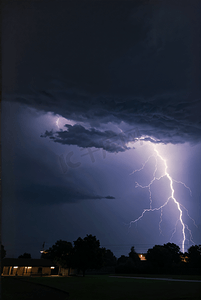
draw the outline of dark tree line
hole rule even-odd
[[[26,253],[26,252],[22,255],[18,256],[18,258],[19,258],[22,259],[20,258],[25,259],[31,259],[31,254],[30,253]]]
[[[201,245],[198,246],[196,245],[191,246],[186,253],[182,253],[177,245],[173,243],[168,243],[163,245],[155,245],[153,248],[149,249],[145,255],[146,261],[140,261],[138,255],[134,255],[134,248],[132,247],[128,257],[122,255],[117,261],[116,272],[119,273],[124,273],[159,274],[201,274]]]
[[[83,239],[79,237],[73,244],[70,242],[59,240],[51,247],[42,253],[41,258],[51,259],[57,265],[64,268],[73,268],[82,271],[84,277],[87,270],[98,269],[104,270],[107,272],[111,272],[132,274],[149,274],[147,273],[156,274],[201,274],[201,246],[194,245],[190,247],[186,253],[182,253],[177,245],[173,243],[169,243],[162,245],[155,245],[153,248],[149,249],[145,255],[146,260],[141,261],[133,246],[127,256],[123,255],[117,260],[111,250],[105,248],[101,248],[99,240],[90,234]],[[24,253],[21,258],[26,257],[31,254]]]
[[[79,237],[76,241],[73,242],[74,246],[69,242],[64,241],[60,240],[55,243],[52,247],[42,253],[41,258],[46,258],[50,259],[55,263],[65,268],[75,268],[82,271],[84,277],[87,269],[99,269],[105,266],[116,266],[116,258],[110,250],[104,248],[100,248],[100,242],[96,238],[96,236],[88,235],[83,239]]]

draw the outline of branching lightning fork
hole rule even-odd
[[[163,209],[168,203],[171,199],[176,205],[177,209],[179,213],[179,217],[175,225],[175,228],[171,238],[172,238],[176,231],[176,229],[178,222],[180,222],[182,229],[182,245],[181,250],[184,254],[184,250],[186,238],[186,229],[189,233],[190,237],[190,241],[193,243],[191,230],[189,228],[185,223],[184,225],[183,217],[183,213],[182,208],[186,211],[188,216],[193,222],[196,227],[197,227],[194,220],[189,216],[188,211],[184,206],[179,203],[175,197],[175,192],[173,186],[173,182],[175,182],[181,184],[187,189],[189,190],[191,196],[193,194],[192,193],[189,187],[184,184],[183,182],[174,180],[167,171],[168,169],[166,160],[161,156],[155,146],[154,149],[154,154],[150,156],[149,157],[145,162],[141,168],[133,171],[130,175],[131,175],[144,169],[145,165],[147,164],[151,157],[155,157],[155,166],[153,174],[153,178],[148,185],[145,186],[141,185],[137,182],[136,183],[136,188],[139,187],[145,189],[143,188],[148,188],[149,192],[149,197],[150,207],[146,209],[144,209],[141,215],[136,219],[130,222],[130,225],[139,221],[143,217],[146,212],[160,211],[159,231],[162,233],[161,226],[163,213]],[[160,206],[155,208],[152,208],[152,198],[151,187],[154,181],[159,181],[159,180],[164,177],[168,177],[171,193],[166,202]],[[156,177],[156,173],[158,168],[158,158],[159,160],[160,158],[163,163],[164,169],[164,173],[161,177]]]

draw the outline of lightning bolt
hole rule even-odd
[[[57,120],[56,119],[56,124],[59,130],[59,118],[60,120],[59,116]]]
[[[169,202],[171,200],[174,202],[179,213],[179,217],[175,225],[175,227],[171,237],[171,239],[176,232],[176,228],[179,221],[180,222],[182,229],[182,243],[181,250],[184,254],[184,250],[186,239],[187,241],[186,235],[186,231],[188,231],[190,236],[190,241],[194,244],[191,231],[188,226],[184,223],[183,218],[183,213],[182,208],[186,211],[188,216],[193,222],[196,227],[197,227],[194,220],[189,216],[188,211],[183,205],[179,203],[177,199],[175,197],[175,193],[173,185],[174,182],[181,184],[187,189],[188,189],[192,197],[192,193],[189,187],[184,184],[183,182],[174,180],[170,175],[168,172],[168,168],[166,160],[161,156],[156,148],[156,146],[154,146],[154,154],[149,156],[148,158],[143,164],[141,168],[133,171],[130,175],[131,175],[144,169],[144,168],[151,158],[155,158],[155,165],[153,174],[153,178],[148,185],[143,186],[136,182],[136,188],[148,189],[149,193],[149,208],[144,209],[141,215],[136,219],[130,222],[130,228],[132,223],[137,223],[147,212],[160,211],[160,215],[159,228],[160,234],[162,234],[161,226],[163,213],[163,209]],[[152,198],[151,187],[153,183],[157,180],[158,181],[164,177],[166,177],[169,181],[170,190],[171,192],[165,203],[158,207],[152,208]],[[158,169],[158,162],[159,158],[162,161],[164,169],[164,173],[160,177],[156,177],[156,173]]]

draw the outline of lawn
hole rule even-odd
[[[174,275],[158,274],[118,274],[119,276],[130,277],[138,277],[155,278],[164,278],[173,279],[190,280],[200,280],[201,282],[201,275]],[[116,275],[117,277],[117,274],[114,274],[114,276]]]
[[[76,300],[132,300],[136,299],[141,300],[153,299],[156,300],[166,299],[171,300],[182,299],[201,300],[201,282],[184,282],[162,281],[158,281],[150,279],[149,280],[143,279],[116,278],[105,275],[89,276],[83,277],[57,277],[29,278],[32,282],[39,283],[69,292],[70,296],[69,299]]]
[[[69,298],[67,293],[62,291],[50,288],[42,285],[36,284],[33,283],[28,280],[29,281],[20,280],[19,278],[15,277],[4,277],[6,278],[2,278],[2,298],[0,299],[7,300],[36,300],[57,299],[68,300]]]

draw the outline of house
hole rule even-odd
[[[78,274],[77,269],[69,268],[65,268],[59,267],[59,275],[64,276],[70,276],[77,275]]]
[[[141,253],[137,255],[139,256],[137,257],[139,257],[141,261],[146,261],[146,254]]]
[[[33,276],[33,275],[37,276],[50,275],[54,275],[58,274],[58,267],[48,259],[35,259],[17,258],[19,259],[13,258],[4,258],[2,263],[3,269],[2,275],[5,276]]]

